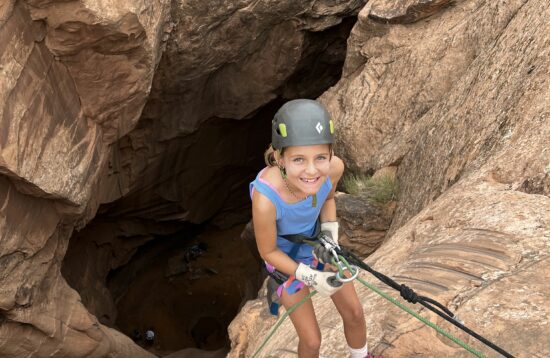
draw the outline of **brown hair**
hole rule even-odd
[[[266,165],[269,166],[278,166],[278,161],[283,155],[285,147],[280,150],[275,150],[271,144],[266,151],[264,153],[264,160]]]
[[[279,166],[278,161],[284,154],[285,147],[280,150],[275,150],[271,144],[266,151],[264,153],[264,160],[266,165],[269,166]],[[331,159],[334,153],[333,150],[333,144],[329,144],[329,149],[330,157]]]

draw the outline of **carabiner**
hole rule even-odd
[[[350,265],[350,269],[344,265],[340,262],[338,262],[339,267],[340,266],[341,270],[339,270],[336,274],[336,279],[343,283],[350,282],[356,279],[359,273],[359,267],[354,265]],[[347,278],[340,275],[340,272],[345,272],[343,271],[347,270],[351,273],[351,277]]]
[[[334,258],[336,263],[339,265],[341,264],[341,262],[339,256],[334,248],[331,248],[329,249]]]

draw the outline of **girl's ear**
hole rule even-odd
[[[280,168],[283,167],[284,167],[284,160],[281,154],[279,152],[276,158],[277,158],[277,164]]]

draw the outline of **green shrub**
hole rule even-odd
[[[397,181],[394,176],[388,175],[376,177],[374,178],[364,174],[357,174],[351,173],[344,176],[342,180],[342,186],[344,191],[353,195],[365,195],[370,202],[378,204],[384,204],[393,201],[397,199],[398,191],[399,190]]]

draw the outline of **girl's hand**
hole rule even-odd
[[[295,273],[296,279],[302,282],[309,287],[310,287],[317,291],[323,296],[328,297],[335,293],[341,288],[343,284],[336,279],[336,275],[332,272],[324,272],[313,269],[307,265],[300,263]]]
[[[335,244],[338,245],[339,239],[339,225],[338,221],[326,221],[328,222],[323,222],[322,221],[320,230],[330,237]]]
[[[338,246],[338,221],[334,221],[330,222],[321,223],[321,232],[319,236],[319,242],[315,245],[313,250],[313,254],[317,259],[320,262],[324,264],[330,264],[335,257],[330,249],[327,249],[324,245],[324,243],[329,243],[333,248]]]

